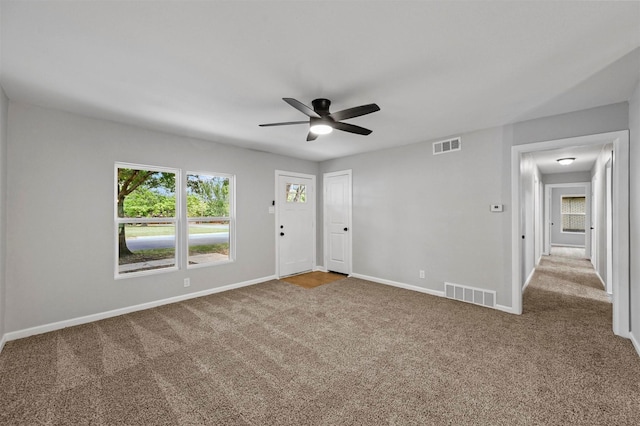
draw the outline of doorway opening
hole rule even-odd
[[[629,134],[627,130],[607,133],[513,146],[511,160],[512,170],[512,203],[514,207],[512,213],[512,311],[518,314],[522,314],[522,296],[524,287],[533,274],[536,261],[531,261],[531,254],[537,251],[531,247],[531,241],[536,241],[536,228],[530,224],[535,216],[535,211],[529,208],[533,203],[527,198],[531,196],[531,192],[527,187],[527,179],[534,180],[525,174],[523,164],[531,159],[534,153],[562,148],[581,147],[610,144],[612,148],[611,165],[611,242],[612,248],[611,279],[613,310],[613,333],[628,338],[630,329],[629,280]],[[598,246],[605,247],[607,241],[598,241]],[[588,226],[596,224],[601,228],[602,220]]]

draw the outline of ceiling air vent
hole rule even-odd
[[[459,137],[433,143],[433,155],[441,154],[453,151],[457,151],[461,150],[461,138]]]

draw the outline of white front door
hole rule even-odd
[[[351,273],[351,205],[351,170],[325,174],[323,183],[324,189],[324,202],[325,266],[327,270],[347,274]]]
[[[314,265],[315,247],[315,176],[293,173],[277,172],[277,189],[276,200],[277,204],[276,229],[278,260],[278,277],[286,276],[312,270]]]

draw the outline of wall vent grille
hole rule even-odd
[[[494,308],[496,303],[496,293],[495,291],[476,288],[468,286],[450,283],[445,282],[445,297],[465,302],[479,305]]]
[[[433,143],[433,155],[437,155],[449,152],[461,150],[461,140],[460,136],[455,138],[446,140]]]

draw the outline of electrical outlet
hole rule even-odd
[[[420,270],[419,273],[419,278],[424,279],[425,277],[425,272],[424,270]]]
[[[190,285],[190,278],[184,278],[184,287],[189,287]]]

